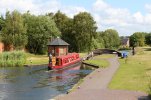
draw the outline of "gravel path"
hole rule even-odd
[[[110,66],[106,68],[103,69],[103,68],[96,69],[96,70],[84,78],[84,82],[79,86],[77,90],[66,95],[56,97],[55,99],[51,99],[54,100],[143,100],[141,99],[137,99],[143,96],[147,96],[147,94],[140,92],[133,91],[117,90],[109,90],[107,87],[112,78],[112,77],[118,68],[119,66],[118,57],[114,57],[116,58],[111,58],[107,60],[110,62]]]

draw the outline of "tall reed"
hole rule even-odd
[[[24,65],[26,61],[26,53],[22,51],[14,51],[12,52],[4,52],[0,54],[0,67],[19,67]]]

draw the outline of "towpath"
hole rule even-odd
[[[110,62],[110,66],[106,68],[103,69],[103,68],[96,69],[96,70],[84,78],[84,81],[75,91],[68,94],[67,95],[59,96],[51,100],[140,100],[142,99],[137,99],[143,96],[147,96],[148,95],[142,92],[131,91],[121,90],[110,90],[107,88],[110,81],[111,81],[112,77],[118,68],[119,66],[118,57],[114,57],[116,58],[111,58],[107,60]]]

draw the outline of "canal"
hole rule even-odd
[[[72,88],[73,85],[77,83],[80,79],[84,77],[88,74],[92,72],[92,67],[84,65],[77,65],[77,66],[63,70],[53,72],[47,71],[47,67],[45,66],[26,67],[20,67],[22,68],[16,67],[10,68],[1,68],[0,71],[0,100],[47,100],[52,98],[60,94],[64,94],[67,93],[68,90]]]

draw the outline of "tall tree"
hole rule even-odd
[[[151,46],[151,33],[150,33],[146,35],[145,38],[146,44]]]
[[[27,24],[27,28],[28,42],[27,47],[28,49],[31,53],[40,54],[46,53],[47,48],[47,44],[48,40],[52,37],[55,37],[60,36],[60,33],[54,21],[51,17],[47,16],[36,16],[32,15],[28,12],[25,14],[24,15],[25,23]]]
[[[1,16],[0,19],[0,31],[2,30],[2,26],[3,27],[5,22],[3,16]]]
[[[120,38],[117,31],[112,29],[107,29],[106,31],[102,32],[100,33],[102,34],[100,34],[104,41],[104,44],[105,48],[118,48],[120,45]]]
[[[99,35],[103,32],[97,32],[96,36],[93,38],[92,43],[92,48],[93,50],[96,49],[100,48],[104,48],[104,41],[101,35]]]
[[[12,46],[12,48],[17,49],[23,49],[25,46],[27,42],[26,30],[26,26],[25,26],[22,16],[18,11],[14,10],[12,13],[8,12],[6,12],[5,22],[2,28],[2,33],[3,41],[6,47]]]
[[[145,44],[145,39],[146,33],[144,32],[135,32],[134,34],[130,36],[130,46],[144,46]]]
[[[69,19],[66,15],[59,11],[56,13],[55,14],[53,17],[54,20],[58,28],[62,34],[65,33],[65,29],[67,24],[67,22]]]
[[[96,35],[96,31],[97,27],[96,28],[96,23],[93,18],[90,14],[91,13],[84,12],[80,12],[80,13],[74,16],[73,23],[74,24],[73,29],[73,38],[75,41],[75,47],[76,47],[78,52],[85,51],[90,51],[92,46],[92,40],[95,35]]]
[[[72,38],[73,23],[73,19],[72,19],[68,17],[63,13],[60,11],[59,11],[56,13],[55,14],[53,17],[53,19],[54,19],[57,26],[61,33],[62,39],[69,43],[70,45],[69,46],[69,50],[72,51],[73,51],[75,46],[74,47],[74,42]]]

